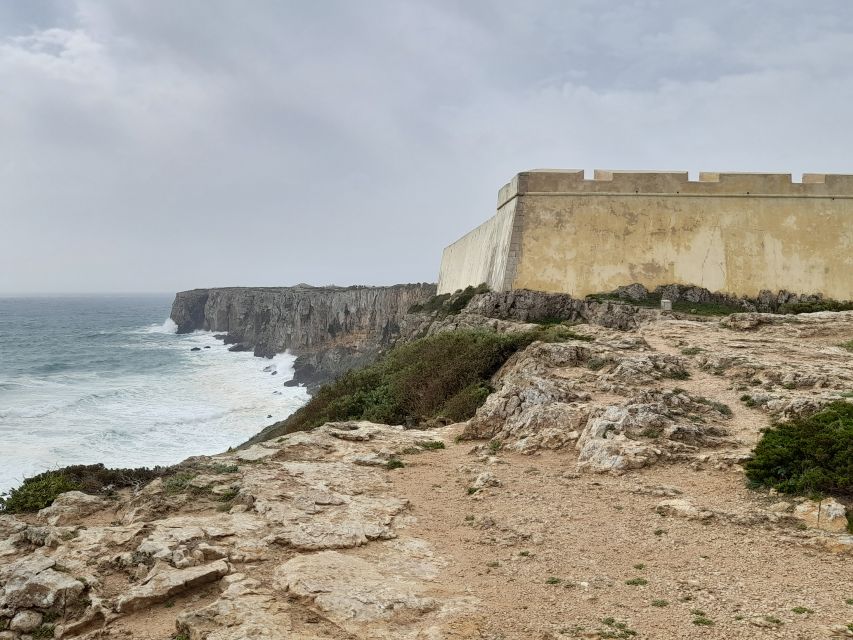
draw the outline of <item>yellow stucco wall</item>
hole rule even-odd
[[[494,289],[520,288],[571,293],[578,296],[610,290],[636,281],[649,288],[672,283],[693,284],[732,294],[753,296],[763,289],[823,294],[834,299],[853,299],[853,176],[806,175],[801,183],[794,183],[788,174],[701,174],[699,181],[688,181],[686,173],[596,172],[596,180],[585,180],[579,171],[538,171],[521,173],[500,191],[501,228],[513,227],[509,241],[498,243],[481,235],[450,246],[455,248],[450,262],[443,260],[440,293],[487,280]],[[477,279],[494,253],[507,257],[492,260],[491,266],[503,264],[504,274]],[[505,217],[510,210],[514,216],[510,226]],[[453,289],[442,285],[453,282]]]

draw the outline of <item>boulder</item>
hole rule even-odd
[[[693,503],[686,499],[677,499],[663,500],[656,505],[655,510],[658,514],[665,516],[672,516],[685,518],[693,520],[707,520],[714,517],[714,513],[710,511],[698,508]]]
[[[502,484],[500,480],[493,474],[487,471],[478,475],[474,481],[472,486],[477,489],[482,489],[488,487],[500,487]]]
[[[50,506],[40,510],[38,514],[39,520],[53,526],[60,526],[79,523],[81,519],[105,508],[108,503],[104,498],[77,491],[69,491],[59,495]]]
[[[833,498],[827,498],[819,502],[809,500],[800,504],[794,509],[793,516],[810,527],[836,533],[846,533],[848,525],[846,507]]]
[[[11,630],[26,633],[32,632],[41,625],[43,617],[41,613],[30,610],[22,610],[17,613],[11,621],[9,627]]]
[[[54,606],[65,607],[78,598],[85,588],[83,583],[64,573],[54,570],[55,563],[53,559],[33,554],[0,569],[0,583],[5,583],[0,595],[0,607],[7,607],[15,609],[24,609],[31,608],[46,609]]]

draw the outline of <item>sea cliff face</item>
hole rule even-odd
[[[225,333],[227,342],[235,344],[235,349],[251,349],[258,356],[268,357],[287,350],[298,356],[296,380],[313,388],[353,367],[370,360],[382,347],[393,344],[399,334],[401,321],[412,305],[426,300],[435,294],[436,284],[417,283],[380,287],[313,287],[305,285],[274,288],[235,287],[231,288],[197,289],[178,293],[172,306],[171,319],[177,324],[179,334],[201,329]]]

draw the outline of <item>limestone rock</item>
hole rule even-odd
[[[176,620],[177,629],[192,639],[201,638],[208,640],[244,640],[248,638],[260,640],[282,640],[292,637],[298,637],[312,640],[323,636],[303,635],[292,635],[294,631],[289,603],[277,597],[268,589],[260,589],[255,581],[248,581],[230,586],[217,601],[203,608],[180,613]],[[335,637],[331,633],[325,637]],[[321,623],[316,626],[326,626]]]
[[[600,472],[622,472],[633,469],[638,469],[653,463],[660,457],[661,450],[652,445],[646,444],[629,439],[623,434],[616,434],[611,437],[586,439],[580,449],[578,459],[578,469]]]
[[[235,456],[238,460],[248,462],[256,462],[270,457],[276,454],[276,450],[265,446],[261,444],[257,444],[245,449],[238,451]]]
[[[721,326],[729,329],[741,331],[753,330],[763,325],[770,324],[782,324],[787,322],[791,322],[795,319],[791,316],[766,313],[747,312],[749,313],[738,313],[729,315],[720,321]]]
[[[59,495],[50,506],[38,511],[38,519],[52,526],[58,526],[77,523],[83,518],[106,508],[108,503],[104,498],[83,493],[79,491],[69,491]]]
[[[633,329],[659,315],[658,311],[615,302],[586,299],[577,299],[567,294],[549,293],[527,290],[511,290],[500,292],[491,292],[475,296],[464,310],[465,314],[477,314],[488,317],[525,322],[534,322],[552,318],[560,318],[572,322],[583,322],[621,330]]]
[[[43,618],[42,614],[36,611],[28,610],[21,610],[12,619],[9,625],[10,630],[26,633],[31,632],[40,626]]]
[[[170,316],[181,334],[201,329],[227,333],[225,342],[244,345],[260,356],[270,356],[288,350],[298,356],[297,379],[314,385],[333,379],[357,364],[362,364],[395,339],[404,316],[412,305],[423,302],[436,293],[435,284],[403,284],[387,287],[312,287],[307,285],[273,288],[246,288],[242,287],[192,290],[178,293],[173,303]],[[322,357],[329,352],[334,357]],[[306,362],[311,356],[320,356]]]
[[[45,609],[55,606],[66,607],[84,592],[84,584],[64,573],[54,570],[55,560],[39,555],[33,554],[0,568],[0,585],[4,586],[0,594],[0,608],[9,607],[15,609],[32,608]]]
[[[223,560],[219,560],[202,566],[159,572],[149,578],[147,582],[132,589],[118,600],[117,610],[121,612],[133,611],[155,603],[164,601],[173,596],[196,587],[215,581],[227,574],[229,570],[228,564]]]
[[[472,485],[473,488],[480,489],[491,487],[498,487],[503,486],[501,482],[495,475],[487,471],[479,474],[475,479]]]
[[[827,498],[819,502],[808,500],[796,506],[792,515],[810,527],[836,533],[846,533],[848,524],[845,506],[833,498]]]
[[[774,503],[768,507],[768,511],[775,513],[788,513],[792,510],[793,506],[790,502],[784,501],[781,501]]]
[[[333,551],[325,551],[315,554],[297,556],[277,568],[275,580],[278,587],[298,596],[311,599],[316,607],[331,620],[350,631],[372,627],[376,634],[369,637],[408,637],[405,633],[395,636],[393,629],[375,624],[395,618],[407,619],[416,624],[418,618],[441,607],[442,603],[426,595],[424,586],[416,580],[404,578],[398,575],[391,578],[382,567],[361,558],[346,555]]]
[[[693,520],[707,520],[714,517],[713,512],[701,509],[695,506],[690,500],[678,498],[660,501],[655,507],[655,511],[661,515],[680,517]]]

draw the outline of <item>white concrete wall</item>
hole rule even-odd
[[[438,286],[438,294],[451,293],[459,289],[484,283],[494,290],[504,290],[515,216],[515,211],[518,200],[513,199],[498,210],[497,214],[443,250]]]

